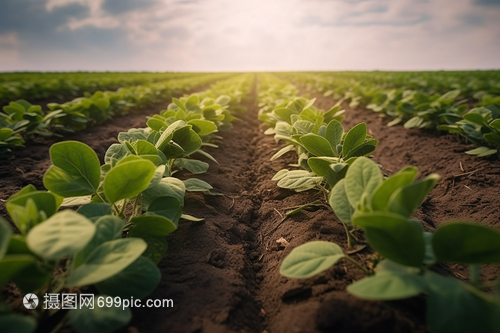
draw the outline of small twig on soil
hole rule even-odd
[[[284,216],[275,208],[274,209],[279,215],[283,220]]]
[[[229,210],[232,209],[235,203],[235,198],[233,197],[228,197],[232,199],[232,202],[229,208]]]
[[[467,189],[472,191],[472,190],[469,186],[465,185],[464,184],[465,189],[466,187]]]
[[[475,170],[470,172],[465,172],[460,174],[454,175],[451,176],[455,177],[459,177],[468,175],[469,176],[473,174],[478,171],[480,170],[478,169]]]
[[[462,172],[466,172],[465,171],[463,167],[461,162],[459,162],[459,165]]]

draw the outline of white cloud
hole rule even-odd
[[[20,42],[17,36],[17,34],[13,33],[8,33],[6,34],[0,34],[0,57],[1,61],[0,62],[2,67],[5,66],[10,66],[14,65],[19,64],[19,50]]]
[[[151,5],[113,15],[103,9],[104,0],[47,0],[46,7],[48,11],[76,3],[89,7],[89,17],[72,19],[58,29],[77,31],[88,27],[122,30],[135,53],[133,62],[118,61],[120,54],[97,60],[101,68],[105,62],[110,69],[209,71],[232,70],[312,70],[433,69],[500,68],[500,6],[478,6],[471,0],[370,0],[360,1],[334,0],[222,0],[186,1],[161,0]],[[89,69],[93,69],[92,63],[87,63]]]

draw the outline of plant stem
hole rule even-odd
[[[469,282],[475,286],[479,286],[480,280],[481,271],[481,267],[479,265],[475,264],[470,264],[472,265],[469,265]]]
[[[353,246],[357,245],[357,239],[349,230],[346,224],[342,222],[341,222],[344,227],[346,233],[347,239],[348,248],[350,249],[354,247]]]
[[[349,256],[347,256],[343,257],[350,261],[357,267],[363,271],[367,276],[371,275],[371,272],[367,269],[362,266],[356,261]]]

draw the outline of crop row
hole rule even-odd
[[[436,74],[414,73],[362,73],[344,74],[340,73],[324,74],[290,73],[286,76],[328,96],[332,95],[335,100],[348,102],[353,109],[360,105],[393,119],[387,125],[392,126],[403,122],[405,128],[420,128],[444,131],[461,136],[478,147],[465,153],[481,156],[496,155],[500,157],[500,73],[493,70],[490,72],[464,72],[462,80],[458,74],[448,73]],[[384,80],[379,76],[387,76],[404,77],[412,74],[415,79],[406,81]],[[411,83],[422,81],[428,83],[431,77],[434,77],[429,85],[424,89]]]
[[[20,99],[27,99],[31,100],[72,98],[81,96],[85,93],[93,93],[100,90],[115,90],[122,87],[147,84],[166,80],[187,78],[199,75],[195,73],[2,73],[0,76],[0,105],[4,105],[12,101]]]
[[[84,96],[62,104],[50,103],[47,106],[50,112],[44,113],[40,105],[33,105],[22,99],[3,107],[4,112],[0,112],[0,157],[9,152],[11,148],[22,146],[26,140],[32,139],[36,136],[50,136],[70,132],[81,131],[92,125],[104,122],[116,116],[124,115],[134,110],[167,100],[173,96],[219,79],[228,78],[229,74],[207,74],[176,80],[169,80],[146,85],[133,86],[121,88],[116,91],[98,91],[91,95]]]
[[[40,297],[43,292],[55,293],[84,290],[93,285],[104,297],[143,298],[156,288],[160,280],[160,272],[156,265],[167,250],[165,236],[176,230],[180,219],[195,221],[201,220],[183,213],[185,191],[200,191],[209,194],[212,188],[208,183],[193,177],[183,180],[172,176],[182,168],[194,175],[206,172],[209,164],[195,158],[200,155],[215,160],[210,154],[204,151],[204,147],[217,147],[213,142],[221,139],[215,133],[224,130],[229,130],[238,113],[245,111],[238,103],[251,89],[251,75],[240,75],[218,83],[207,91],[173,100],[167,109],[148,119],[146,128],[131,129],[118,135],[119,143],[109,146],[102,166],[96,154],[89,146],[77,141],[67,141],[54,144],[50,149],[51,165],[44,176],[43,183],[47,191],[38,190],[30,184],[6,200],[6,207],[18,233],[13,233],[7,222],[0,220],[0,286],[12,281],[25,293],[34,292]],[[130,308],[109,308],[96,306],[93,310],[87,309],[50,311],[38,308],[35,317],[19,315],[5,309],[7,304],[1,304],[0,325],[4,332],[34,332],[38,323],[40,330],[52,331],[56,325],[60,328],[69,323],[77,332],[111,332],[127,324],[132,316]],[[80,205],[77,211],[61,208]]]
[[[432,332],[500,332],[500,297],[498,291],[500,280],[483,283],[480,279],[482,264],[500,264],[500,232],[480,224],[457,221],[448,222],[438,227],[434,233],[425,231],[420,221],[415,220],[411,217],[435,185],[440,176],[432,174],[421,180],[416,181],[418,168],[407,166],[389,177],[384,178],[379,165],[365,157],[376,149],[377,141],[367,134],[366,124],[360,123],[346,132],[341,124],[343,111],[335,107],[324,113],[314,107],[314,101],[292,95],[280,95],[278,104],[271,102],[283,86],[290,93],[296,90],[287,83],[267,75],[262,81],[259,94],[262,108],[259,117],[269,128],[265,133],[273,134],[277,142],[284,141],[287,145],[271,158],[276,158],[288,152],[296,152],[298,159],[297,170],[280,170],[274,177],[280,187],[301,191],[313,189],[321,190],[330,206],[346,230],[348,249],[362,241],[354,236],[362,230],[364,239],[380,260],[361,263],[345,253],[338,244],[322,241],[312,241],[297,247],[283,260],[280,271],[282,275],[293,278],[308,278],[328,269],[342,260],[347,260],[365,273],[367,277],[349,285],[347,291],[357,297],[369,300],[399,300],[423,294],[427,295],[427,322]],[[435,266],[444,263],[455,263],[468,265],[470,278],[466,281],[436,273]]]

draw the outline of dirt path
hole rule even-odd
[[[224,139],[219,148],[210,151],[221,164],[211,163],[209,171],[200,178],[211,183],[223,196],[204,196],[200,194],[188,194],[186,201],[186,212],[206,219],[201,223],[182,223],[177,231],[167,237],[169,249],[160,264],[163,280],[149,299],[174,299],[174,308],[134,309],[133,325],[141,332],[197,333],[226,332],[278,333],[305,332],[424,332],[421,302],[391,303],[365,302],[349,296],[344,287],[354,279],[362,278],[362,273],[348,263],[307,280],[290,280],[279,275],[279,267],[284,257],[295,247],[309,240],[318,239],[333,241],[345,246],[344,231],[329,208],[321,208],[313,212],[306,211],[283,221],[282,216],[288,207],[306,203],[319,198],[317,193],[297,193],[279,189],[271,179],[275,172],[294,161],[292,156],[276,162],[270,162],[270,158],[279,148],[272,138],[264,135],[257,118],[255,90],[247,104],[249,110],[231,132],[223,133]],[[282,237],[290,244],[281,246],[275,241]],[[359,253],[360,260],[368,260],[367,253]]]

